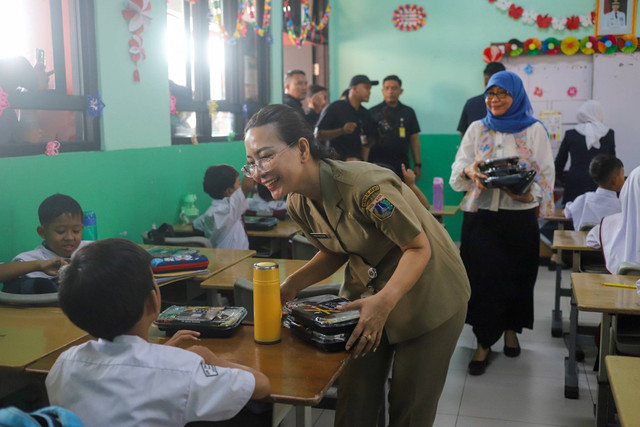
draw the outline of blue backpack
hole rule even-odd
[[[49,406],[30,413],[26,413],[15,407],[11,407],[0,409],[0,427],[83,427],[83,424],[77,415],[66,409],[56,406]]]

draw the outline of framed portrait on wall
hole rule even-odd
[[[609,35],[607,34],[616,35],[635,34],[636,14],[638,0],[596,0],[596,9],[597,11],[595,23],[595,32],[596,36]]]

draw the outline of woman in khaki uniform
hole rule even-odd
[[[443,227],[425,209],[414,194],[392,171],[368,163],[332,161],[316,142],[302,115],[283,105],[271,105],[260,110],[248,123],[245,130],[245,146],[248,160],[243,172],[268,188],[276,200],[288,195],[288,212],[319,252],[309,263],[286,279],[280,288],[283,302],[293,299],[300,290],[327,277],[348,261],[348,266],[341,295],[354,301],[341,308],[360,310],[360,320],[346,345],[354,357],[340,378],[335,426],[374,426],[383,400],[385,383],[393,360],[389,405],[390,425],[423,427],[433,423],[439,397],[443,388],[450,359],[463,326],[470,292],[468,280],[458,250]]]

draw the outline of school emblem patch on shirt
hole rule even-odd
[[[203,360],[201,363],[201,367],[205,376],[208,377],[217,376],[218,374],[216,367],[212,365],[206,364]]]
[[[376,217],[382,221],[387,220],[393,213],[396,207],[382,194],[378,194],[378,196],[367,206],[367,210],[373,213]]]
[[[369,199],[372,195],[374,193],[380,191],[380,189],[379,185],[374,185],[367,190],[363,196],[361,200],[361,207],[363,207],[367,206],[367,203]]]

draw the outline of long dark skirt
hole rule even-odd
[[[471,285],[471,297],[469,302],[466,323],[473,325],[473,331],[483,348],[488,348],[496,342],[505,330],[513,330],[519,333],[525,328],[533,329],[533,291],[538,269],[539,247],[540,238],[535,208],[528,210],[500,210],[496,212],[481,210],[475,213],[464,213],[464,217],[461,235],[461,254]]]

